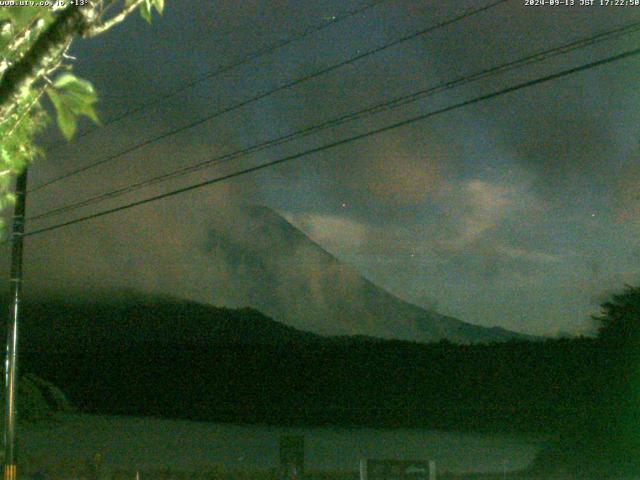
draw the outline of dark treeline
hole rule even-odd
[[[320,424],[327,423],[411,426],[457,429],[555,431],[571,416],[591,416],[606,407],[600,400],[609,380],[611,354],[595,340],[584,339],[460,346],[446,342],[424,345],[403,342],[339,339],[332,342],[271,345],[214,344],[209,347],[187,347],[175,344],[137,344],[118,349],[47,353],[40,351],[24,352],[23,368],[60,385],[81,410],[104,413],[153,415],[215,421]]]
[[[535,468],[559,468],[592,474],[598,469],[602,478],[613,472],[640,472],[640,289],[630,287],[604,304],[598,337],[465,345],[443,342],[423,344],[358,337],[326,338],[287,328],[251,309],[231,310],[165,300],[146,304],[121,302],[113,308],[89,302],[81,305],[51,303],[26,305],[22,368],[61,387],[80,411],[106,414],[147,415],[208,421],[309,425],[325,424],[435,428],[449,430],[547,433],[553,439],[539,457]]]

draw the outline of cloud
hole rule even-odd
[[[428,203],[422,206],[424,216],[419,220],[390,227],[367,218],[353,219],[343,215],[312,213],[285,213],[286,218],[315,241],[343,259],[356,262],[364,269],[369,263],[396,265],[438,264],[467,275],[493,278],[499,275],[525,275],[542,265],[556,264],[564,260],[565,256],[523,243],[521,228],[528,231],[530,217],[538,212],[536,197],[529,192],[527,184],[512,184],[472,178],[471,179],[442,181]]]
[[[367,227],[363,224],[345,217],[310,213],[311,214],[301,214],[285,213],[284,216],[289,222],[301,230],[310,238],[317,243],[326,248],[330,251],[336,253],[347,251],[356,251],[365,243],[367,235]]]
[[[456,181],[450,181],[433,200],[440,210],[440,215],[435,215],[433,222],[412,248],[422,257],[438,259],[438,263],[446,269],[467,277],[476,277],[484,280],[502,278],[520,279],[542,271],[541,266],[561,263],[565,256],[529,244],[528,240],[531,217],[536,216],[540,206],[535,195],[531,193],[527,183],[490,181],[477,178]]]
[[[439,191],[444,184],[443,173],[443,165],[444,156],[436,144],[427,150],[409,148],[408,142],[401,142],[397,140],[384,139],[373,143],[367,156],[367,161],[360,170],[360,180],[369,193],[395,206],[402,206],[422,204]]]
[[[522,260],[531,262],[546,263],[544,264],[556,263],[565,258],[561,255],[538,251],[530,250],[519,247],[514,247],[503,245],[496,245],[496,252],[508,258],[516,260]]]
[[[193,276],[205,278],[213,275],[217,269],[223,277],[225,265],[201,262],[201,247],[206,241],[207,227],[216,221],[234,225],[235,206],[248,198],[247,193],[251,186],[251,178],[243,182],[227,182],[216,187],[170,198],[28,238],[25,251],[25,274],[29,292],[35,293],[63,288],[72,292],[84,290],[90,291],[113,288],[129,288],[152,292],[177,292],[191,298],[201,298],[206,287],[190,280]],[[74,197],[83,198],[80,188],[65,185],[57,199],[63,203]],[[33,213],[41,211],[48,198],[34,196]],[[164,191],[166,187],[160,186],[143,192],[145,197]],[[47,224],[33,222],[27,227],[33,229]],[[131,197],[125,197],[114,204],[122,204]],[[199,179],[207,178],[201,172]],[[73,219],[81,214],[67,216]],[[52,223],[60,221],[56,217]]]
[[[590,279],[584,278],[577,285],[582,294],[587,299],[589,306],[598,308],[605,302],[611,299],[612,295],[622,291],[625,285],[637,285],[640,280],[640,274],[636,271],[621,271],[616,272],[611,272],[601,273],[594,275]]]
[[[613,206],[617,223],[632,223],[640,226],[640,168],[636,163],[626,168],[623,175],[619,178],[613,196]]]
[[[428,204],[421,207],[424,215],[421,219],[389,227],[372,219],[348,217],[348,210],[344,215],[312,213],[285,213],[286,218],[315,241],[342,259],[364,271],[368,271],[373,263],[378,267],[385,265],[386,272],[394,271],[396,275],[404,276],[407,271],[424,276],[426,271],[454,271],[465,277],[487,279],[509,278],[514,279],[531,278],[534,274],[543,272],[546,266],[558,264],[565,260],[565,256],[522,241],[522,228],[529,232],[528,217],[537,215],[536,197],[531,195],[525,183],[492,182],[477,177],[465,180],[442,182]]]
[[[490,183],[479,179],[472,179],[461,183],[457,185],[451,184],[440,201],[448,220],[449,226],[449,234],[439,240],[440,246],[445,249],[459,250],[467,247],[483,237],[489,232],[497,227],[511,211],[514,204],[513,196],[517,192],[514,188]]]

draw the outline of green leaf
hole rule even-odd
[[[146,20],[150,24],[152,20],[152,5],[151,0],[145,0],[141,3],[140,7],[140,11],[142,18]]]
[[[150,24],[152,21],[152,10],[155,9],[159,14],[163,13],[165,1],[163,0],[144,0],[140,5],[140,11],[142,18],[146,20]],[[134,0],[130,0],[124,4],[128,5],[132,4]]]
[[[164,9],[165,1],[163,0],[152,0],[153,5],[156,9],[159,14],[162,15]]]
[[[97,95],[91,83],[81,79],[70,73],[64,73],[55,80],[52,88],[47,91],[49,97],[56,110],[58,125],[64,136],[69,140],[76,132],[78,116],[86,116],[96,123],[100,123],[93,105],[97,102]]]
[[[85,80],[81,79],[77,77],[71,73],[67,72],[62,74],[54,81],[53,85],[58,89],[72,89],[86,95],[90,95],[95,97],[95,91],[91,83]]]
[[[0,211],[11,206],[15,204],[15,195],[14,195],[9,192],[5,193],[0,194]]]
[[[61,95],[59,95],[55,90],[50,90],[47,92],[51,101],[55,108],[57,117],[57,122],[60,129],[66,139],[70,140],[75,133],[77,126],[76,117],[66,105]]]

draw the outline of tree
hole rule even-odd
[[[592,354],[583,355],[580,359],[587,368],[589,382],[590,406],[581,413],[566,416],[558,434],[538,455],[534,465],[540,475],[547,475],[551,472],[564,471],[566,477],[579,479],[606,478],[636,478],[640,473],[640,436],[638,428],[640,413],[640,359],[638,355],[638,347],[640,343],[640,287],[626,286],[622,292],[611,296],[610,300],[601,305],[601,315],[592,317],[599,325],[597,341],[593,342]]]
[[[6,395],[4,478],[14,480],[16,476],[15,438],[17,375],[17,331],[22,269],[22,237],[27,175],[25,169],[41,152],[35,144],[35,135],[46,126],[47,116],[41,101],[46,93],[56,113],[57,122],[64,136],[70,139],[76,131],[78,117],[85,116],[97,122],[94,105],[98,99],[91,83],[72,74],[72,57],[67,54],[72,43],[78,37],[92,37],[105,32],[126,19],[129,14],[138,8],[145,19],[150,22],[153,8],[162,14],[165,0],[47,0],[40,3],[51,5],[35,7],[20,6],[6,7],[0,10],[0,209],[12,201],[9,189],[10,174],[17,174],[16,191],[22,201],[16,203],[12,244],[11,286],[12,316],[7,332]],[[26,398],[35,398],[36,389],[27,390]]]
[[[614,294],[611,299],[601,305],[602,315],[593,317],[599,324],[598,336],[603,341],[627,344],[633,343],[634,344],[640,342],[640,287],[635,287],[627,285],[622,293]]]
[[[9,190],[11,176],[20,172],[30,163],[44,154],[36,144],[35,137],[46,126],[48,118],[42,99],[48,97],[56,114],[57,123],[64,136],[69,139],[74,135],[79,117],[84,116],[98,122],[95,107],[97,96],[91,83],[75,76],[72,71],[74,57],[67,55],[72,42],[78,38],[87,38],[102,34],[122,22],[137,8],[143,17],[150,22],[154,8],[161,15],[165,0],[52,0],[49,7],[41,6],[37,7],[17,6],[0,8],[0,210],[12,202],[13,198]]]

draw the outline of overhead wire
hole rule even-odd
[[[199,84],[228,72],[297,42],[348,19],[363,13],[381,4],[393,0],[376,0],[356,8],[340,13],[331,17],[326,21],[306,29],[299,33],[295,34],[248,54],[233,62],[219,67],[212,71],[186,82],[181,83],[180,87],[168,91],[148,101],[131,108],[120,114],[100,123],[99,127],[91,128],[75,136],[74,140],[79,139],[126,118],[153,107],[194,87]],[[56,146],[54,149],[68,144],[64,143]]]
[[[157,195],[87,215],[71,220],[27,232],[24,236],[28,237],[41,234],[136,207],[198,189],[282,164],[356,141],[396,129],[445,113],[482,102],[523,89],[562,78],[580,72],[640,55],[640,48],[626,51],[615,55],[550,74],[527,81],[445,107],[425,113],[375,129],[281,158],[234,172]]]
[[[273,139],[255,144],[248,147],[169,172],[104,193],[52,209],[28,218],[29,221],[39,220],[117,197],[150,186],[192,173],[221,163],[230,161],[285,143],[292,141],[328,128],[332,128],[367,116],[403,106],[465,84],[529,65],[547,60],[554,57],[640,31],[640,22],[633,22],[595,35],[577,40],[555,47],[536,52],[521,58],[468,75],[424,89],[397,97],[357,111],[342,115]]]
[[[235,104],[216,111],[201,118],[179,127],[167,131],[124,149],[90,164],[68,172],[43,183],[31,189],[28,193],[34,193],[60,181],[87,171],[96,167],[115,160],[140,149],[200,125],[222,115],[238,109],[275,94],[289,89],[308,81],[398,45],[435,31],[491,9],[509,1],[510,0],[495,0],[491,3],[472,9],[467,9],[462,13],[421,30],[410,34],[372,49],[293,80],[267,91],[254,96]]]

